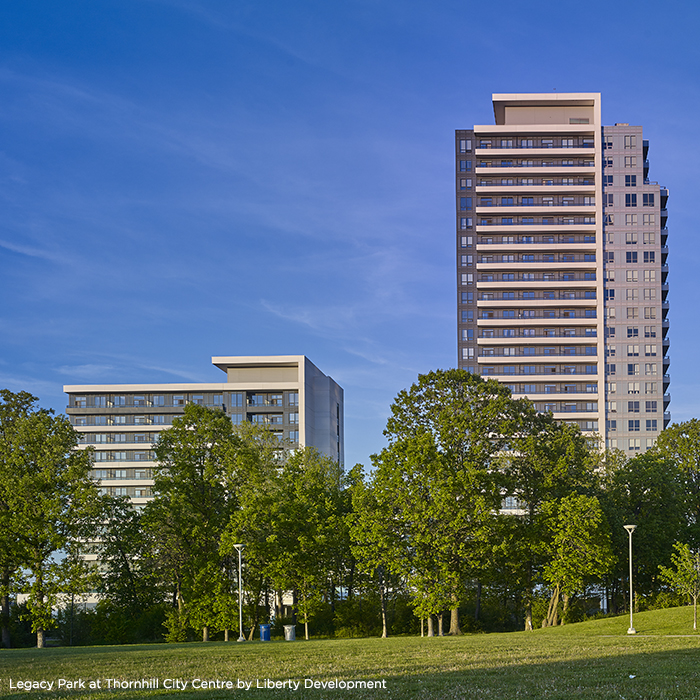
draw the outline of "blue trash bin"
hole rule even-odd
[[[260,641],[271,641],[271,624],[260,624]]]

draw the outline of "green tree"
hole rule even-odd
[[[10,501],[16,487],[17,474],[14,469],[13,452],[15,448],[15,436],[19,421],[26,418],[36,410],[35,405],[38,399],[27,392],[14,393],[2,388],[0,392],[0,622],[2,646],[11,647],[10,630],[10,609],[13,578],[23,562],[24,558],[20,545],[20,524],[11,508]]]
[[[321,606],[324,598],[338,583],[337,559],[335,555],[340,544],[347,540],[343,489],[344,483],[342,469],[336,461],[312,448],[297,449],[288,457],[279,474],[284,488],[279,494],[280,502],[274,514],[274,540],[277,554],[270,567],[270,576],[279,588],[294,591],[299,618],[305,629],[305,638],[309,639],[309,622]]]
[[[626,589],[628,536],[623,527],[626,523],[638,525],[634,535],[634,573],[635,589],[641,595],[651,595],[657,591],[659,566],[667,566],[670,562],[670,555],[674,541],[680,540],[685,527],[683,480],[679,469],[674,462],[657,454],[648,452],[626,461],[614,458],[605,460],[605,487],[600,495],[601,504],[611,528],[613,551],[618,554],[613,574],[614,593],[620,598]]]
[[[659,577],[678,593],[692,601],[694,610],[693,629],[697,631],[697,603],[700,596],[700,552],[691,550],[689,545],[676,541],[673,546],[675,551],[671,556],[672,567],[659,566]]]
[[[393,570],[406,576],[410,589],[416,592],[416,613],[422,617],[451,609],[450,634],[460,634],[458,611],[466,578],[477,578],[486,568],[494,520],[502,495],[496,471],[496,457],[520,430],[525,416],[535,413],[528,401],[514,401],[505,386],[493,380],[485,380],[461,370],[447,370],[421,375],[409,390],[401,391],[393,403],[385,432],[390,445],[372,458],[376,469],[377,496],[397,531],[397,538],[401,545],[392,563]]]
[[[548,527],[551,533],[551,554],[543,572],[543,579],[552,586],[553,590],[546,622],[548,626],[557,624],[559,596],[563,596],[564,606],[562,624],[567,618],[568,608],[571,597],[583,590],[586,584],[599,580],[607,573],[613,562],[608,526],[597,498],[580,494],[571,494],[558,502],[548,501]]]
[[[552,530],[547,526],[553,505],[572,493],[594,493],[598,479],[594,474],[597,463],[587,441],[577,426],[555,422],[550,414],[526,415],[521,433],[512,442],[511,449],[503,452],[499,458],[503,492],[514,499],[517,506],[516,515],[502,515],[502,539],[498,546],[504,550],[510,590],[522,591],[525,610],[525,630],[533,630],[532,607],[535,589],[552,550]]]
[[[21,556],[20,565],[26,570],[27,616],[37,637],[37,647],[44,647],[44,631],[55,626],[52,610],[69,584],[65,573],[76,573],[80,569],[62,565],[58,557],[70,544],[85,538],[94,527],[98,513],[97,491],[89,476],[91,452],[77,449],[78,435],[65,417],[56,417],[46,410],[33,410],[17,418],[5,444],[4,466],[8,471],[3,501],[10,516],[9,531],[16,537],[13,549]]]
[[[203,641],[208,641],[210,630],[217,626],[216,593],[222,589],[226,568],[219,550],[222,535],[231,516],[238,506],[236,487],[235,459],[241,440],[234,434],[232,423],[225,413],[194,404],[185,406],[184,416],[173,420],[173,427],[161,433],[156,448],[157,465],[154,471],[154,489],[157,495],[147,506],[144,519],[153,541],[155,560],[167,577],[167,582],[173,592],[175,607],[169,614],[169,640],[181,639],[187,626],[201,629]]]
[[[685,515],[688,527],[687,539],[695,549],[700,548],[700,420],[695,419],[678,424],[673,424],[664,430],[657,439],[654,452],[662,457],[672,460],[679,468],[682,482],[685,506]]]

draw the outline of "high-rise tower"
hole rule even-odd
[[[599,93],[552,94],[493,94],[495,124],[456,132],[456,197],[459,367],[507,383],[515,396],[528,396],[540,411],[551,411],[558,420],[577,423],[585,433],[598,433],[608,446],[634,452],[648,449],[669,420],[668,338],[666,189],[648,179],[647,145],[641,127],[624,124],[602,127]]]

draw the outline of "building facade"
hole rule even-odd
[[[272,356],[268,357],[213,357],[212,362],[227,375],[221,383],[191,384],[137,384],[77,385],[63,386],[68,398],[67,413],[72,424],[81,435],[81,447],[94,447],[95,460],[93,476],[98,479],[103,492],[130,497],[135,504],[143,504],[153,497],[154,445],[160,432],[168,427],[190,402],[224,410],[236,425],[246,421],[266,426],[287,446],[312,446],[343,464],[344,444],[344,412],[342,388],[304,356]]]
[[[458,307],[458,366],[508,384],[514,396],[530,398],[539,411],[551,411],[556,419],[577,424],[587,434],[599,434],[606,446],[634,453],[647,450],[670,420],[667,255],[667,189],[648,179],[648,145],[639,126],[601,124],[601,101],[599,93],[493,94],[495,123],[456,131],[456,228]]]

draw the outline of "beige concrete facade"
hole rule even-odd
[[[601,99],[599,93],[493,94],[495,125],[479,125],[456,132],[456,204],[459,367],[507,383],[515,396],[528,396],[540,411],[551,411],[557,419],[578,424],[585,433],[600,436],[608,446],[635,452],[649,448],[668,419],[668,369],[665,200],[668,192],[648,180],[647,147],[639,127],[601,125]],[[627,324],[627,305],[622,313],[622,298],[630,300],[630,322],[635,314],[631,302],[639,299],[636,318],[648,317],[645,325]],[[606,362],[606,355],[618,358],[617,363]],[[640,341],[627,343],[627,333]]]
[[[153,496],[154,445],[160,432],[168,427],[190,402],[224,410],[236,425],[247,421],[267,426],[285,446],[312,446],[342,463],[344,450],[344,412],[342,388],[303,355],[285,356],[215,357],[211,361],[226,374],[226,381],[216,383],[67,385],[63,389],[68,395],[67,415],[81,436],[81,448],[92,446],[95,451],[94,477],[99,479],[102,490],[111,494],[128,496],[137,504],[143,504]]]

